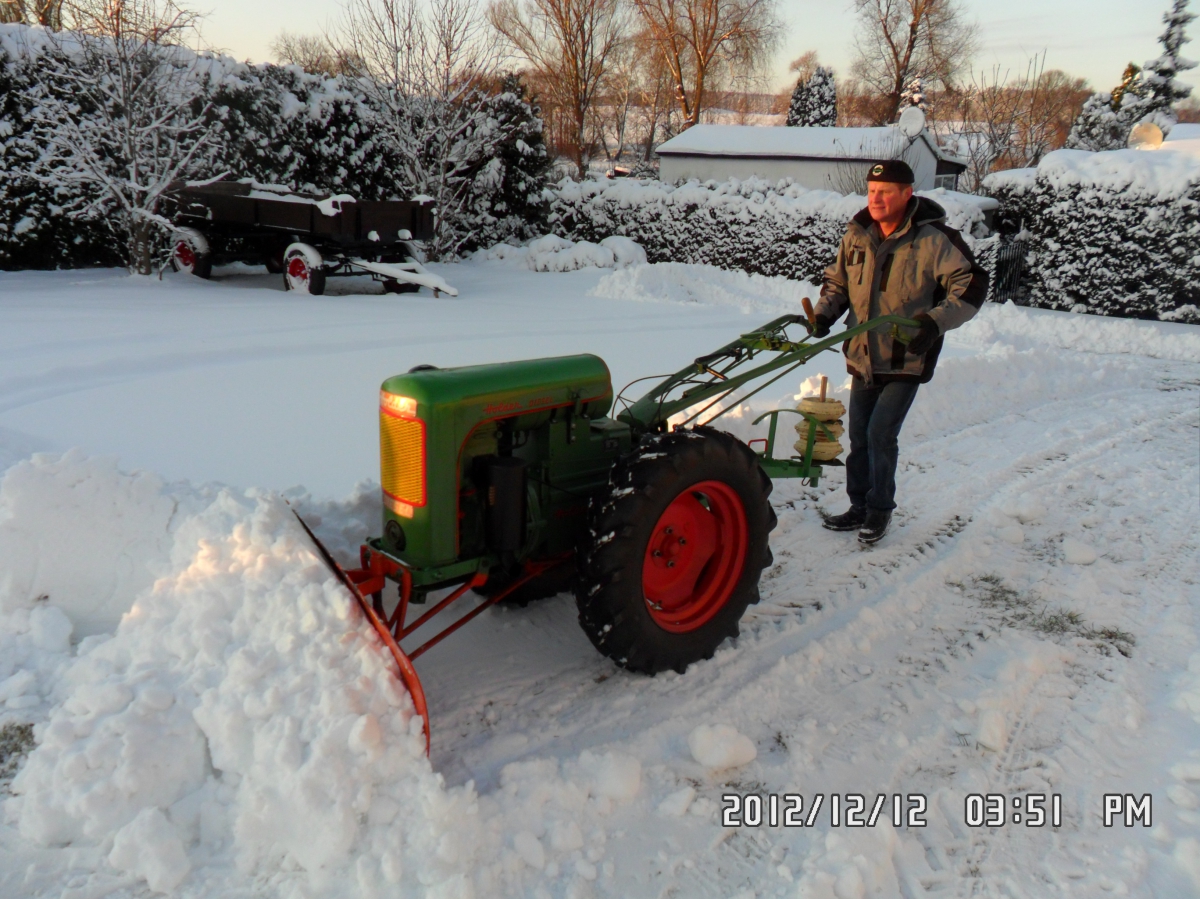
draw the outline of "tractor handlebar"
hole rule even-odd
[[[737,405],[754,395],[819,354],[861,333],[892,325],[894,335],[904,343],[908,342],[899,328],[920,328],[920,322],[894,315],[880,316],[810,344],[811,330],[799,342],[788,339],[786,327],[800,322],[810,329],[809,316],[784,315],[743,336],[714,352],[697,357],[690,366],[663,380],[617,416],[638,430],[651,431],[665,429],[668,419],[679,412],[704,404],[702,408],[692,414],[684,424],[697,419],[716,404],[747,384],[773,372],[778,372],[775,376],[739,398]],[[775,357],[744,371],[736,372],[761,352],[775,352]],[[672,399],[669,394],[685,385],[693,385]],[[712,421],[733,405],[727,405],[704,423]]]

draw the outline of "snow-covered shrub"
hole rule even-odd
[[[676,187],[659,182],[624,179],[610,181],[562,182],[556,186],[549,219],[554,232],[571,239],[598,242],[613,235],[630,237],[643,248],[650,262],[706,263],[723,268],[817,282],[833,259],[849,219],[865,206],[865,198],[803,188],[787,180],[777,183],[757,179],[701,184],[695,180]],[[962,231],[975,250],[981,265],[990,272],[996,238],[988,238],[979,202],[969,196],[939,189],[922,193],[947,208],[949,225]]]
[[[0,269],[52,268],[76,265],[119,265],[122,260],[119,247],[115,247],[97,209],[81,217],[69,218],[64,210],[85,208],[93,195],[78,184],[43,182],[35,177],[43,152],[34,133],[35,124],[32,114],[37,105],[40,56],[56,52],[40,31],[17,26],[0,25]]]
[[[530,241],[525,247],[502,243],[481,252],[479,258],[487,260],[509,260],[526,266],[531,270],[543,272],[566,272],[589,268],[612,268],[619,269],[646,265],[647,257],[642,248],[629,238],[618,236],[607,237],[598,244],[585,240],[573,241],[551,234]]]
[[[1001,201],[1003,219],[1011,230],[1022,229],[1027,248],[1025,285],[1030,306],[1145,319],[1190,320],[1186,308],[1200,302],[1200,161],[1186,153],[1172,150],[1170,141],[1157,151],[1118,150],[1096,153],[1064,149],[1047,155],[1036,169],[1023,169],[993,174],[984,183],[990,193]]]
[[[41,153],[31,173],[37,181],[76,189],[89,201],[71,213],[99,213],[119,243],[130,270],[145,275],[152,274],[157,258],[164,254],[172,228],[163,214],[169,185],[193,172],[216,133],[209,125],[204,57],[175,43],[183,36],[175,10],[145,7],[127,23],[123,6],[107,7],[97,22],[103,31],[53,34],[48,52],[37,54],[36,106],[29,113],[33,137]]]
[[[206,146],[180,174],[185,178],[244,177],[305,191],[344,193],[366,200],[404,199],[428,190],[428,183],[416,184],[391,133],[380,127],[379,111],[362,79],[307,74],[296,66],[248,65],[220,55],[203,55],[190,60],[195,89],[191,110],[205,112]],[[95,187],[64,176],[62,163],[47,168],[46,139],[33,133],[39,97],[62,108],[72,100],[51,75],[70,63],[43,30],[0,24],[0,269],[75,267],[122,264],[128,255],[111,232],[112,207]],[[505,240],[525,240],[545,232],[547,158],[539,112],[516,77],[509,77],[489,92],[475,91],[472,107],[460,123],[471,133],[457,146],[455,203],[440,211],[439,228],[446,232],[449,253],[464,252]]]

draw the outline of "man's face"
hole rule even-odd
[[[913,192],[911,185],[881,182],[868,182],[868,209],[871,216],[876,222],[896,222],[901,219]]]

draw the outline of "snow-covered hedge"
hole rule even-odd
[[[216,133],[188,175],[207,179],[223,172],[297,190],[342,193],[366,200],[406,198],[417,192],[405,179],[396,148],[386,138],[363,85],[353,78],[309,75],[295,66],[249,65],[221,55],[201,55],[194,67],[196,109],[211,103],[210,126]],[[46,168],[34,127],[39,96],[54,91],[56,82],[48,74],[72,52],[68,37],[51,38],[43,31],[16,25],[0,25],[0,269],[49,268],[123,264],[122,248],[111,233],[111,212],[100,197],[87,196]],[[454,224],[456,246],[465,252],[506,239],[523,240],[544,232],[546,155],[538,113],[514,79],[507,79],[499,90],[479,103],[472,131],[496,135],[492,141],[461,141],[471,151],[458,167],[470,183],[470,194]]]
[[[703,263],[730,269],[820,283],[822,272],[833,259],[849,219],[865,205],[865,198],[803,188],[788,181],[776,183],[755,179],[701,183],[694,181],[676,187],[661,182],[624,179],[611,181],[563,182],[554,187],[549,219],[553,231],[570,239],[597,242],[614,234],[631,238],[643,248],[651,262]],[[946,208],[950,225],[963,231],[985,270],[992,272],[997,239],[988,236],[983,223],[986,200],[939,189],[922,193]]]
[[[1096,152],[1065,150],[1048,154],[1037,167],[993,174],[984,182],[990,193],[1002,203],[1002,221],[1014,231],[1021,229],[1027,248],[1024,283],[1029,305],[1125,317],[1200,322],[1200,158],[1178,141],[1155,151],[1123,150]]]

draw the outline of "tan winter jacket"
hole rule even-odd
[[[911,318],[924,311],[935,321],[942,335],[972,319],[986,298],[987,279],[958,231],[946,225],[944,209],[928,198],[912,197],[904,222],[886,241],[865,208],[853,218],[840,245],[836,261],[826,270],[820,300],[814,312],[836,322],[848,308],[847,327],[878,316],[891,314]],[[875,386],[893,380],[929,382],[944,340],[941,336],[923,357],[908,353],[904,344],[893,338],[890,325],[848,340],[843,346],[849,373]]]

